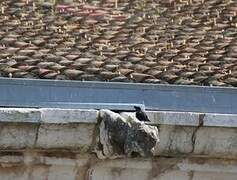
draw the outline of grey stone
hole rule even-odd
[[[38,132],[38,136],[37,140],[36,145],[37,148],[46,149],[64,149],[79,150],[82,152],[87,151],[90,147],[92,143],[95,125],[89,124],[42,124],[39,129]]]
[[[208,126],[223,127],[237,127],[237,115],[235,114],[217,114],[207,113],[209,114],[205,114],[204,121],[204,126]]]
[[[192,150],[193,146],[192,141],[192,136],[196,127],[184,126],[178,126],[164,125],[160,125],[159,128],[160,141],[159,146],[156,146],[155,149],[155,155],[171,155],[178,154],[180,155],[185,154],[189,154]]]
[[[38,123],[40,121],[41,115],[40,111],[38,109],[28,108],[0,108],[0,122],[27,122]]]
[[[196,140],[194,154],[203,155],[205,155],[209,157],[225,157],[225,158],[229,157],[229,158],[233,157],[237,157],[237,132],[236,128],[232,128],[214,127],[203,127],[198,130],[196,134]]]
[[[154,111],[148,111],[147,114],[152,123],[157,124],[175,125],[195,126],[197,126],[199,123],[199,113],[185,112],[180,112],[158,111],[160,112]]]
[[[130,156],[134,155],[147,156],[152,155],[154,146],[159,142],[159,138],[158,131],[157,127],[153,126],[147,125],[132,117],[128,116],[128,118],[126,119],[117,113],[107,110],[100,110],[100,121],[99,136],[96,149],[97,154],[99,158],[114,158],[122,156]]]
[[[0,124],[0,148],[1,150],[5,149],[9,150],[10,149],[16,149],[33,148],[36,136],[37,129],[37,125],[28,123],[20,124],[19,123],[15,124],[3,123],[5,124]]]
[[[41,110],[42,115],[41,117],[41,121],[44,123],[53,123],[57,124],[58,123],[97,123],[97,112],[99,112],[95,110],[91,110],[73,109],[67,109],[49,108],[44,108],[42,109]]]

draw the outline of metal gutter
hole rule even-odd
[[[47,108],[51,107],[66,108],[91,108],[99,109],[104,108],[122,110],[132,110],[134,104],[139,105],[144,105],[147,110],[178,111],[212,113],[237,114],[237,88],[221,87],[206,87],[194,86],[143,84],[102,82],[85,82],[73,81],[51,80],[44,80],[5,78],[0,78],[0,107],[24,107]]]

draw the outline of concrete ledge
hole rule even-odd
[[[160,112],[154,111],[148,111],[147,114],[152,123],[157,124],[175,125],[195,126],[198,126],[199,122],[200,113],[186,112],[172,112],[166,111],[168,112],[162,111],[158,111]]]
[[[42,149],[47,150],[57,149],[62,150],[64,149],[81,152],[89,152],[95,138],[95,129],[97,121],[98,110],[72,109],[44,109],[10,108],[0,108],[0,150]],[[164,112],[150,111],[147,112],[152,124],[159,127],[160,135],[160,142],[155,149],[155,155],[162,156],[188,156],[211,157],[221,157],[237,159],[237,114],[208,114],[185,112]],[[134,116],[134,113],[126,113]]]
[[[0,108],[0,122],[21,122],[28,123],[26,122],[34,123],[38,123],[41,119],[41,114],[40,110],[31,108]]]
[[[5,122],[36,123],[62,124],[75,123],[86,123],[93,124],[97,123],[98,111],[89,109],[71,109],[49,108],[36,109],[32,108],[0,108],[0,122]],[[237,114],[219,114],[207,113],[185,112],[180,112],[158,111],[148,111],[147,114],[152,124],[174,125],[179,126],[199,126],[200,118],[202,118],[203,126],[222,127],[237,127]],[[126,113],[133,116],[134,116],[134,113]]]
[[[12,122],[27,123],[47,123],[58,124],[79,123],[96,123],[97,121],[97,115],[98,111],[94,110],[78,109],[70,109],[48,108],[36,109],[32,108],[0,108],[0,122],[9,122],[14,123]]]
[[[221,127],[237,127],[237,114],[206,114],[204,118],[204,126],[208,126]]]
[[[160,124],[182,126],[199,126],[201,119],[203,122],[203,126],[222,127],[237,127],[237,114],[220,114],[206,113],[186,112],[179,112],[159,111],[148,111],[147,114],[153,124]]]
[[[86,110],[80,109],[82,110],[72,109],[47,109],[43,108],[45,109],[40,109],[41,115],[41,122],[46,123],[86,123],[96,123],[97,121],[97,115],[98,111],[94,110]]]

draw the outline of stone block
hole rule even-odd
[[[61,109],[53,108],[51,109],[41,109],[42,116],[41,117],[41,121],[44,123],[84,123],[97,123],[97,111],[95,110],[85,110],[79,109],[81,110],[75,109]]]
[[[24,123],[5,123],[0,125],[0,149],[5,149],[9,150],[12,149],[16,149],[31,148],[34,146],[35,138],[36,138],[37,126],[36,124]]]
[[[208,113],[210,114],[205,114],[204,119],[204,126],[223,127],[237,127],[237,115],[235,114],[216,114]]]
[[[87,151],[92,143],[92,140],[94,135],[94,131],[95,125],[83,124],[42,124],[39,129],[38,133],[38,137],[36,145],[37,148],[48,149],[67,149],[76,150]]]
[[[218,127],[220,128],[214,127],[203,127],[198,130],[196,134],[196,138],[194,154],[208,155],[210,157],[226,157],[224,158],[231,157],[237,157],[237,133],[236,128],[230,128]]]
[[[0,122],[25,122],[38,123],[40,121],[41,115],[40,111],[36,109],[30,108],[0,108]]]
[[[159,128],[160,141],[158,145],[155,149],[155,154],[157,155],[166,154],[170,154],[170,155],[190,153],[192,150],[192,140],[191,140],[193,132],[195,128],[196,127],[184,126],[178,126],[164,125],[160,125]]]

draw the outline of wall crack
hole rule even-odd
[[[199,124],[198,125],[194,130],[191,137],[192,148],[190,152],[190,154],[194,152],[196,143],[196,135],[198,131],[202,126],[203,128],[205,114],[199,114]]]
[[[35,138],[33,147],[36,148],[38,140],[39,134],[39,130],[41,126],[41,123],[39,123],[36,128]]]

